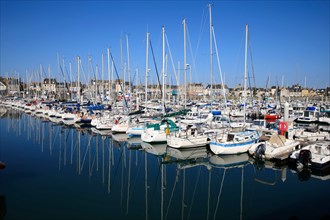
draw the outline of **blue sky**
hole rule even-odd
[[[57,64],[57,54],[59,54],[61,66],[69,72],[69,62],[72,62],[73,81],[75,81],[77,69],[76,57],[80,55],[85,72],[83,80],[93,76],[87,76],[88,56],[92,59],[93,68],[99,67],[98,78],[102,78],[101,71],[101,61],[102,53],[106,55],[106,51],[109,46],[121,79],[123,76],[121,63],[127,63],[126,35],[128,36],[130,59],[131,79],[136,75],[134,69],[138,68],[138,77],[144,84],[145,64],[146,33],[149,31],[156,59],[157,68],[160,74],[162,67],[162,45],[161,30],[164,25],[169,46],[165,47],[168,55],[167,75],[170,83],[176,84],[172,62],[180,72],[180,84],[183,83],[183,30],[182,19],[186,19],[188,28],[187,61],[192,69],[187,71],[187,80],[194,82],[210,83],[209,14],[207,4],[212,3],[212,18],[217,44],[218,54],[226,83],[231,87],[243,82],[244,67],[245,25],[249,25],[250,50],[248,59],[249,73],[251,77],[253,68],[257,87],[265,87],[269,76],[269,85],[290,85],[297,83],[304,86],[306,81],[308,87],[323,88],[330,85],[329,57],[330,51],[329,39],[330,19],[329,11],[330,6],[329,1],[165,1],[1,1],[1,39],[0,43],[1,57],[1,76],[14,76],[19,74],[24,80],[30,79],[35,80],[41,64],[48,77],[48,66],[50,65],[52,77],[56,77],[61,81]],[[215,82],[220,84],[220,77],[215,49],[213,45],[213,71]],[[156,83],[156,72],[149,47],[149,68],[151,69],[149,81]],[[120,58],[120,38],[122,38],[123,59]],[[108,79],[106,71],[104,79]],[[178,62],[182,64],[178,69]]]

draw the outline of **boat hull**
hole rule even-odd
[[[146,130],[145,129],[141,135],[141,140],[148,143],[158,143],[167,142],[167,136],[165,132],[166,131],[161,130],[157,130],[147,129]]]
[[[209,140],[208,136],[207,135],[203,135],[195,137],[194,136],[186,137],[177,137],[174,135],[170,135],[167,141],[168,146],[175,148],[191,148],[205,146],[208,144]]]
[[[236,154],[243,153],[247,152],[252,145],[253,144],[258,142],[260,137],[257,131],[243,131],[241,132],[228,133],[226,136],[213,140],[209,143],[210,147],[210,149],[213,153],[218,155],[227,154]]]

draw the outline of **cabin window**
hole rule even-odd
[[[234,139],[234,135],[232,134],[228,134],[227,137],[227,141],[233,141]]]
[[[304,113],[304,117],[309,117],[309,111],[305,111]]]

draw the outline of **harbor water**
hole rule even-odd
[[[129,138],[122,134],[100,136],[92,128],[66,127],[11,109],[6,109],[0,119],[0,161],[6,164],[6,168],[0,170],[0,219],[10,220],[65,219],[73,220],[94,219],[162,219],[205,219],[209,220],[220,219],[330,219],[330,172],[305,172],[299,173],[290,169],[286,163],[277,164],[271,162],[257,163],[246,154],[223,156],[212,155],[205,147],[189,150],[179,150],[166,147],[166,143],[153,145],[141,142],[140,138]]]

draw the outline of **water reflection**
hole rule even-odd
[[[6,204],[6,197],[4,195],[0,195],[0,220],[5,219],[6,211],[7,213]]]
[[[267,161],[261,162],[253,160],[248,154],[231,155],[221,156],[213,155],[205,148],[200,148],[181,150],[170,148],[163,144],[151,144],[143,142],[137,137],[130,138],[125,134],[100,133],[89,127],[64,126],[45,121],[19,112],[11,113],[11,109],[1,121],[1,128],[5,128],[0,139],[20,137],[33,144],[28,146],[20,145],[17,149],[28,156],[32,153],[38,167],[29,167],[35,172],[41,172],[45,170],[68,184],[79,188],[83,186],[82,191],[91,190],[96,197],[91,197],[89,203],[100,213],[112,213],[108,217],[120,219],[259,219],[276,210],[264,202],[268,194],[272,196],[273,202],[277,202],[283,199],[280,194],[289,190],[295,192],[306,189],[299,185],[299,173],[292,169],[290,173],[287,164],[280,164]],[[309,183],[311,188],[315,183],[321,189],[326,189],[330,184],[321,184],[312,180],[320,180],[329,183],[329,173],[320,177],[314,173],[310,173]],[[7,152],[1,155],[0,160],[15,160],[6,156],[11,154],[11,148],[1,145],[1,152]],[[325,214],[326,206],[316,202],[318,213]],[[288,212],[274,214],[279,219],[288,218]],[[95,216],[88,216],[87,212],[79,210],[87,216],[79,216],[79,219],[95,219]],[[44,191],[36,191],[35,196],[42,200]],[[261,186],[274,187],[275,194]],[[286,183],[287,190],[280,188],[280,183]],[[73,196],[70,191],[64,191],[68,198]],[[15,191],[8,184],[6,192]],[[107,196],[103,198],[98,192],[100,189]],[[292,204],[296,202],[294,196],[289,196]],[[102,212],[99,203],[107,205]],[[55,190],[57,184],[49,182]],[[0,172],[10,172],[10,168]],[[11,212],[9,216],[16,216]],[[254,202],[256,206],[250,207]],[[40,156],[35,152],[41,152]],[[79,195],[76,199],[78,204]]]
[[[288,167],[287,163],[281,162],[260,160],[252,158],[249,158],[249,161],[254,164],[254,181],[266,185],[273,186],[280,180],[285,183],[287,176],[287,167]]]

